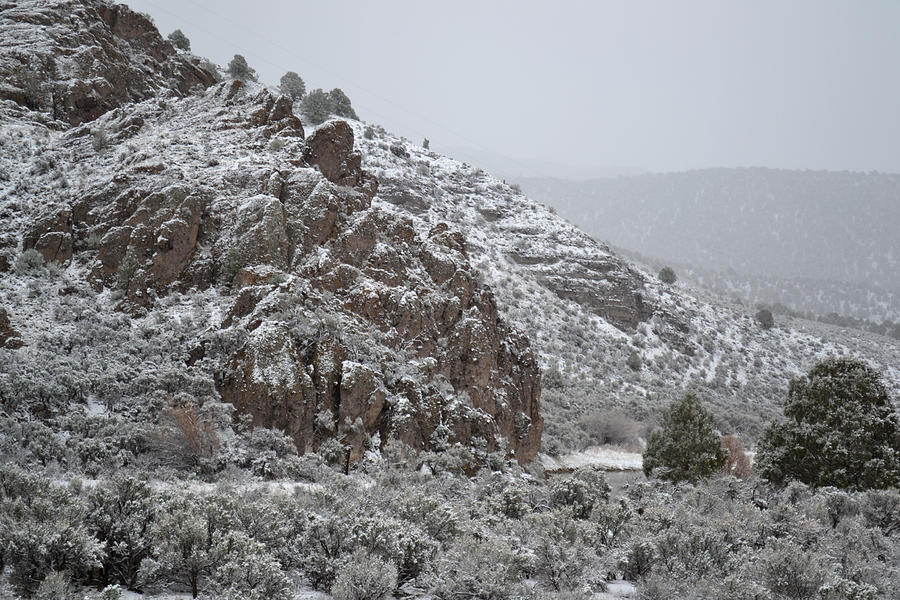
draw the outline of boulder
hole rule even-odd
[[[11,325],[7,312],[4,308],[0,308],[0,347],[4,347],[10,349],[16,349],[23,346],[23,341],[18,333]]]

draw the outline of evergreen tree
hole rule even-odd
[[[358,116],[357,115],[352,107],[349,97],[339,88],[334,88],[329,94],[331,98],[332,106],[332,112],[337,115],[346,118],[358,120]]]
[[[280,80],[280,89],[283,94],[295,101],[302,99],[306,90],[304,81],[296,72],[290,71],[282,76]]]
[[[758,311],[755,317],[756,319],[764,329],[770,329],[775,325],[773,314],[769,309],[763,308]]]
[[[190,42],[186,35],[179,29],[175,29],[172,33],[169,34],[168,39],[171,44],[176,48],[186,51],[190,51]]]
[[[325,92],[321,89],[314,89],[307,94],[303,99],[302,104],[302,113],[307,116],[313,124],[319,124],[325,121],[334,112],[332,99],[331,95]]]
[[[231,77],[242,81],[251,80],[255,81],[257,77],[256,72],[248,64],[246,60],[242,55],[236,54],[228,65],[227,71]]]
[[[668,266],[664,266],[660,271],[658,276],[661,281],[669,285],[674,284],[677,278],[675,273],[673,269]]]
[[[779,485],[791,480],[798,480],[812,486],[829,486],[857,490],[900,486],[900,418],[894,409],[879,375],[862,361],[845,358],[829,358],[814,366],[806,377],[791,381],[784,407],[785,423],[770,424],[760,441],[756,461],[759,474]]]
[[[696,482],[700,479],[722,469],[726,459],[726,452],[721,446],[720,437],[714,432],[712,415],[703,407],[694,393],[688,392],[683,399],[672,404],[663,415],[662,428],[652,433],[643,456],[643,471],[649,477],[652,473],[661,478],[675,482],[682,481]]]

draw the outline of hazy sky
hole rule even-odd
[[[674,170],[714,166],[759,166],[900,172],[900,2],[893,0],[657,1],[424,1],[126,0],[131,7],[151,15],[165,36],[177,26],[191,39],[193,51],[225,65],[234,53],[243,53],[265,83],[276,84],[285,70],[297,70],[310,88],[343,88],[361,117],[417,142],[427,135],[436,147],[466,146],[503,155],[588,166],[636,166],[652,170]]]

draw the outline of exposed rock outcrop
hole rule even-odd
[[[330,121],[305,140],[289,105],[265,90],[227,82],[213,87],[201,96],[145,102],[111,111],[98,119],[114,146],[125,142],[138,149],[133,156],[102,154],[113,167],[110,178],[74,192],[71,207],[47,206],[47,216],[31,230],[27,243],[37,248],[43,239],[61,228],[73,241],[71,259],[86,264],[95,288],[119,288],[127,311],[152,311],[158,299],[174,291],[204,290],[219,284],[235,294],[221,328],[246,332],[246,341],[222,360],[217,376],[219,395],[259,425],[284,429],[304,451],[336,436],[356,459],[373,444],[395,438],[424,451],[458,443],[491,451],[503,449],[523,463],[537,455],[542,428],[539,371],[528,342],[501,320],[492,294],[478,284],[462,235],[441,224],[423,234],[389,205],[373,200],[376,179],[361,169],[351,130],[343,121]],[[215,131],[215,151],[206,151],[202,135],[185,136],[193,127]],[[86,143],[83,125],[65,136],[73,148]],[[190,360],[196,362],[206,353],[200,339]],[[90,152],[82,160],[97,161]]]
[[[354,149],[354,137],[353,130],[345,120],[331,120],[317,128],[309,137],[303,155],[304,159],[310,164],[317,166],[325,178],[338,185],[360,189],[370,198],[375,195],[377,188],[377,180],[363,171],[361,167],[362,155]]]
[[[5,6],[0,11],[0,28],[6,33],[0,41],[0,99],[12,100],[22,106],[47,113],[53,118],[74,124],[90,121],[115,107],[154,96],[166,90],[185,96],[195,87],[206,87],[215,82],[213,75],[201,68],[196,57],[176,51],[168,41],[164,40],[149,19],[124,5],[115,5],[99,0],[67,0],[56,2],[22,0]]]
[[[22,347],[24,342],[17,331],[11,325],[7,312],[4,308],[0,308],[0,347],[4,347],[10,349],[16,349]]]

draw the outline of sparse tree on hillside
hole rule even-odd
[[[695,394],[688,392],[683,399],[674,403],[664,412],[661,429],[652,433],[643,456],[643,471],[648,477],[652,475],[675,482],[682,481],[696,482],[700,479],[722,469],[726,460],[726,451],[722,448],[720,437],[713,429],[713,417],[701,404]]]
[[[424,138],[422,145],[424,149],[428,150],[430,147],[430,142],[428,138]]]
[[[321,89],[314,89],[307,94],[303,99],[302,104],[302,111],[305,116],[309,118],[312,123],[317,125],[325,121],[333,112],[333,104],[331,96]]]
[[[775,325],[773,314],[769,309],[764,308],[759,310],[755,316],[756,319],[759,323],[764,329],[770,329]]]
[[[246,60],[242,55],[236,54],[228,65],[227,71],[232,78],[244,81],[250,80],[255,81],[257,78],[256,72],[249,65]]]
[[[295,72],[289,71],[282,76],[280,80],[280,91],[285,95],[291,98],[292,100],[297,101],[302,99],[306,91],[305,83],[301,77]]]
[[[358,116],[357,115],[352,107],[349,97],[339,88],[334,88],[329,94],[331,98],[332,106],[332,112],[337,115],[346,118],[358,120]]]
[[[167,40],[176,48],[186,51],[190,51],[190,42],[186,35],[179,29],[177,29],[170,33]]]
[[[677,278],[675,273],[673,269],[668,266],[664,266],[660,271],[658,276],[661,281],[669,285],[674,284]]]
[[[862,361],[846,358],[829,358],[814,366],[807,376],[791,381],[784,407],[785,422],[770,425],[760,441],[756,461],[759,474],[778,484],[798,480],[812,486],[829,486],[857,490],[900,486],[900,417],[896,412],[879,375]]]

